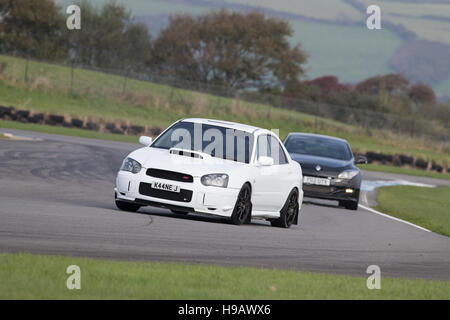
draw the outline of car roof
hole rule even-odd
[[[258,130],[262,130],[266,131],[268,130],[257,127],[249,125],[234,122],[219,120],[212,119],[198,118],[188,118],[180,120],[184,122],[189,122],[205,124],[214,125],[223,127],[230,128],[247,132],[252,133],[252,134]]]
[[[335,140],[347,143],[348,145],[348,142],[344,139],[336,137],[326,135],[314,134],[310,133],[292,132],[293,133],[289,133],[287,137],[292,136],[298,136],[315,137],[319,137],[328,139],[333,140]]]

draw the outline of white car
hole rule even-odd
[[[205,119],[184,119],[173,124],[153,141],[150,137],[143,136],[139,140],[145,147],[132,152],[124,160],[116,179],[115,200],[117,207],[121,210],[134,212],[143,206],[154,206],[170,209],[173,213],[184,214],[192,212],[229,218],[233,223],[238,225],[248,222],[252,219],[266,219],[274,226],[287,228],[298,223],[298,215],[303,199],[301,166],[292,159],[279,139],[272,131],[237,123]]]

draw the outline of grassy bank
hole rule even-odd
[[[366,278],[282,270],[241,267],[226,267],[169,263],[123,262],[92,259],[24,254],[0,254],[0,299],[449,299],[450,282],[384,278],[381,281],[382,290],[368,290],[366,286]],[[70,290],[66,288],[67,275],[66,270],[69,265],[78,265],[81,270],[81,290]]]
[[[393,186],[379,188],[377,197],[378,205],[375,209],[398,218],[405,220],[443,235],[450,236],[450,187],[444,187],[430,188],[406,186]]]
[[[383,165],[367,164],[363,165],[358,165],[361,169],[371,171],[383,172],[387,173],[400,174],[414,176],[442,179],[450,180],[450,174],[446,173],[442,173],[422,170],[418,169],[410,168],[399,167]]]
[[[355,151],[364,152],[370,151],[388,154],[400,153],[433,160],[443,164],[450,163],[450,154],[439,146],[416,138],[401,136],[382,130],[369,130],[295,111],[271,107],[264,104],[252,103],[237,99],[228,98],[175,88],[169,86],[129,79],[119,76],[87,70],[74,69],[74,78],[71,80],[71,68],[63,66],[29,61],[27,69],[25,60],[0,55],[0,63],[5,62],[7,67],[0,77],[0,105],[11,105],[17,108],[35,111],[89,118],[99,118],[109,121],[121,122],[165,128],[178,119],[190,117],[205,117],[240,122],[270,129],[280,129],[280,137],[284,137],[290,132],[308,132],[324,134],[340,137],[348,140]]]

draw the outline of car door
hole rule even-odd
[[[286,188],[283,184],[284,176],[287,172],[288,166],[284,165],[288,162],[284,154],[281,158],[281,163],[280,161],[278,141],[269,134],[262,134],[257,137],[256,147],[255,168],[253,191],[252,197],[253,209],[257,211],[278,211],[281,207],[285,200],[282,196]],[[275,163],[271,166],[261,166],[257,164],[258,160],[260,156],[272,157]]]
[[[274,160],[274,164],[273,168],[274,172],[274,176],[272,181],[272,185],[277,189],[279,195],[277,198],[273,198],[273,205],[280,210],[284,204],[292,187],[294,178],[293,175],[293,168],[289,163],[288,159],[279,139],[274,136],[276,135],[270,135],[269,140],[271,156]]]

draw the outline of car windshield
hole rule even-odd
[[[314,156],[337,159],[340,160],[350,160],[352,157],[352,153],[347,143],[343,141],[328,138],[324,137],[304,136],[292,136],[287,139],[285,146],[289,153],[293,153]]]
[[[208,154],[213,157],[245,163],[249,164],[252,151],[254,139],[253,134],[240,130],[236,130],[232,128],[213,125],[182,121],[175,124],[171,127],[152,144],[151,147],[165,149],[177,148],[185,150],[198,151]]]

